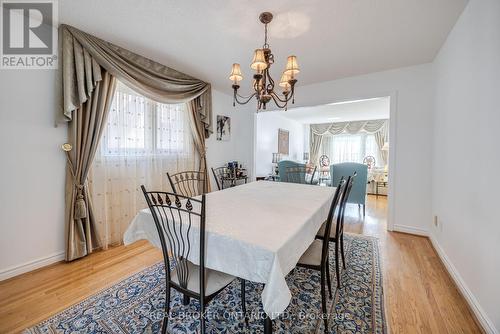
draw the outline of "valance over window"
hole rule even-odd
[[[368,133],[375,133],[379,131],[387,125],[388,121],[387,119],[383,119],[379,120],[358,121],[346,122],[333,123],[315,124],[310,124],[311,132],[317,135],[324,135],[328,133],[335,135],[344,133],[355,134],[364,131]]]
[[[67,119],[72,120],[72,112],[87,100],[94,89],[97,82],[102,80],[100,66],[114,77],[142,95],[159,102],[172,104],[176,103],[189,102],[196,99],[201,120],[203,122],[206,139],[213,132],[212,121],[211,85],[205,82],[187,75],[103,40],[67,25],[60,25],[62,42],[64,115]]]
[[[362,132],[374,134],[377,145],[379,149],[383,164],[387,164],[387,152],[382,150],[382,148],[387,141],[388,143],[388,133],[389,121],[386,119],[381,119],[377,120],[371,120],[317,124],[310,124],[310,154],[311,160],[309,161],[317,166],[321,147],[323,141],[323,136],[332,135],[349,134],[353,135]]]

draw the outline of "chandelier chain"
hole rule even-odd
[[[266,22],[265,27],[265,42],[263,46],[264,49],[269,48],[268,39],[268,25]]]

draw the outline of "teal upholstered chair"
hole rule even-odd
[[[303,164],[293,161],[287,160],[283,160],[278,162],[278,167],[280,179],[281,182],[288,182],[286,175],[287,168],[303,166]]]
[[[356,172],[357,174],[348,199],[347,202],[357,204],[363,206],[363,216],[365,216],[366,208],[365,209],[366,201],[366,189],[368,173],[367,167],[368,166],[360,163],[350,162],[346,162],[344,163],[334,164],[330,166],[331,184],[336,185],[339,183],[341,178],[347,179],[348,176],[352,176]]]
[[[280,179],[281,182],[285,182],[311,184],[317,184],[317,179],[315,179],[316,173],[316,169],[310,171],[313,173],[306,176],[306,165],[302,163],[297,162],[288,160],[284,160],[279,162],[278,163],[278,167]],[[297,169],[293,173],[293,177],[288,177],[288,172],[292,169]],[[302,178],[299,171],[298,173],[299,168],[304,170],[303,176]],[[299,182],[298,180],[302,180]]]

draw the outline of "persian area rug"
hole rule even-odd
[[[160,333],[165,300],[164,267],[162,263],[158,263],[96,294],[31,328],[27,329],[24,333]],[[346,269],[341,272],[341,289],[335,289],[336,283],[333,251],[331,255],[331,267],[333,298],[328,301],[329,333],[386,333],[383,290],[378,243],[378,239],[352,234],[345,234]],[[296,267],[286,278],[292,294],[292,299],[285,313],[275,320],[273,325],[275,333],[324,333],[321,309],[320,272]],[[250,321],[247,327],[241,310],[240,283],[237,279],[207,305],[206,333],[262,333],[263,329],[261,296],[262,284],[246,282],[246,303]],[[199,303],[193,299],[187,307],[182,304],[183,296],[172,289],[171,300],[171,313],[168,329],[168,333],[199,333]]]

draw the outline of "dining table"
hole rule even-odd
[[[250,281],[264,284],[261,297],[264,314],[263,319],[264,333],[272,333],[272,321],[285,311],[291,300],[291,293],[285,279],[288,273],[294,269],[300,258],[314,240],[317,232],[326,219],[336,188],[282,182],[258,181],[206,194],[206,236],[205,267],[222,272]],[[161,247],[159,238],[150,209],[144,209],[138,212],[124,234],[124,243],[127,245],[144,238],[160,249]],[[199,265],[199,252],[191,252],[189,260]],[[199,248],[199,238],[193,238],[194,248]]]

